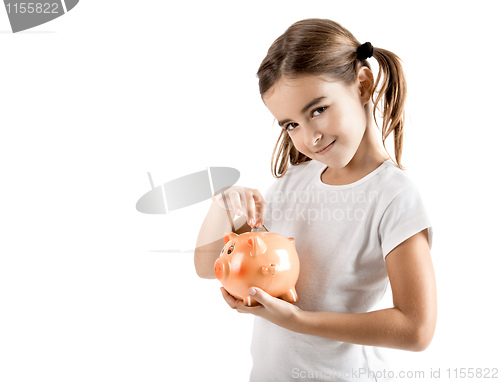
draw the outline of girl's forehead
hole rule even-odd
[[[321,97],[333,97],[337,94],[342,91],[343,84],[337,81],[329,80],[323,77],[311,75],[294,78],[281,77],[264,95],[263,100],[267,107],[271,108],[285,102],[289,105],[297,103],[302,104],[306,100]]]
[[[296,78],[292,78],[283,76],[273,85],[270,90],[276,89],[289,90],[300,90],[319,87],[326,83],[325,79],[318,76],[310,75],[305,76],[301,76]]]

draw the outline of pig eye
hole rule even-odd
[[[232,253],[234,249],[234,245],[233,245],[228,249],[227,254],[231,254]]]

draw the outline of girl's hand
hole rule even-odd
[[[261,228],[264,222],[265,204],[264,198],[258,190],[254,189],[236,186],[233,186],[218,194],[212,197],[212,201],[222,208],[233,212],[237,216],[247,215],[247,224],[251,227]]]
[[[250,288],[249,293],[252,297],[254,299],[262,305],[251,307],[246,306],[242,300],[236,299],[225,290],[222,286],[221,289],[222,294],[227,304],[234,309],[241,313],[250,313],[263,318],[277,325],[290,330],[295,330],[299,324],[299,316],[301,309],[294,305],[283,300],[271,296],[260,288],[254,287]],[[252,288],[256,292],[252,295]]]

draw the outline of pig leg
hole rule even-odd
[[[295,289],[294,287],[289,290],[283,295],[282,295],[278,297],[290,303],[295,303],[298,301],[298,297]]]
[[[245,296],[243,300],[245,305],[248,306],[255,306],[260,304],[254,299],[250,296]]]

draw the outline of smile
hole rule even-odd
[[[335,142],[334,140],[332,143],[331,143],[327,146],[321,150],[316,152],[316,153],[321,155],[324,154],[330,150]]]

